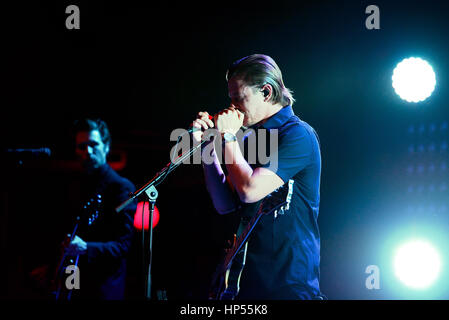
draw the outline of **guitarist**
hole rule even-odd
[[[67,247],[66,252],[74,256],[79,255],[80,282],[79,297],[84,298],[116,300],[124,298],[126,273],[126,256],[131,246],[133,234],[133,215],[136,209],[136,204],[130,205],[118,215],[113,208],[128,198],[129,193],[135,191],[134,185],[127,179],[120,176],[107,164],[106,159],[110,149],[111,137],[106,123],[100,119],[84,119],[76,122],[74,128],[76,147],[76,153],[82,165],[84,172],[80,183],[81,193],[86,200],[101,195],[102,205],[99,214],[95,221],[88,227],[80,223],[80,233],[76,235]]]
[[[286,299],[290,300],[303,299],[324,299],[319,286],[320,236],[317,221],[318,217],[320,194],[321,155],[318,137],[313,128],[294,114],[292,107],[294,101],[291,91],[284,85],[281,71],[273,59],[267,55],[256,54],[242,58],[229,67],[226,76],[231,103],[230,107],[218,113],[212,121],[207,112],[200,112],[192,125],[200,130],[194,131],[193,135],[195,142],[201,141],[204,129],[215,128],[222,137],[224,161],[217,156],[216,148],[220,144],[211,141],[203,146],[202,157],[206,185],[216,210],[222,215],[239,210],[243,223],[256,213],[259,203],[268,195],[291,179],[295,180],[289,212],[282,215],[267,215],[262,217],[251,235],[247,245],[246,260],[240,280],[240,290],[236,299]],[[261,130],[266,132],[265,138],[276,131],[278,136],[277,147],[270,151],[269,162],[265,163],[249,161],[251,155],[242,153],[239,143],[249,143],[249,139],[246,135],[239,141],[240,128],[254,128],[258,140]]]

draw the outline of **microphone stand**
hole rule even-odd
[[[148,270],[144,278],[146,277],[146,281],[145,296],[147,300],[151,299],[151,275],[152,253],[153,221],[153,217],[156,200],[158,196],[158,192],[155,187],[161,183],[169,173],[176,169],[186,159],[192,155],[205,144],[208,140],[203,140],[198,145],[193,147],[188,151],[179,156],[173,161],[171,161],[149,181],[139,189],[129,195],[131,196],[116,208],[116,212],[120,212],[138,197],[144,193],[146,194],[151,206],[149,221],[149,229]],[[144,238],[144,224],[142,224],[142,236],[143,254],[145,253]],[[143,264],[145,264],[145,258],[143,255]],[[145,270],[145,266],[143,266],[143,270]],[[177,142],[179,144],[179,137]]]

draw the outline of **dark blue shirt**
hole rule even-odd
[[[127,255],[130,249],[134,232],[133,219],[136,208],[136,202],[132,203],[118,214],[115,210],[117,206],[129,198],[129,193],[135,190],[133,183],[118,174],[106,163],[94,173],[85,177],[83,192],[87,200],[94,194],[101,194],[104,206],[100,210],[99,216],[91,226],[80,229],[82,239],[87,242],[87,254],[83,256],[80,264],[81,276],[80,284],[81,298],[90,298],[112,300],[124,299],[125,289]]]
[[[270,161],[264,164],[258,163],[250,164],[253,168],[264,167],[274,172],[285,182],[294,179],[294,188],[290,208],[284,215],[267,215],[263,216],[254,230],[249,241],[245,267],[241,277],[239,299],[312,299],[319,295],[320,234],[317,221],[318,217],[320,196],[321,157],[318,137],[313,128],[294,114],[291,106],[286,106],[257,128],[266,130],[272,134],[274,129],[278,129],[278,150],[269,150]],[[242,216],[254,214],[260,201],[252,204],[242,204]]]

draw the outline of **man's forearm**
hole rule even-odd
[[[225,157],[225,161],[226,167],[228,171],[228,175],[240,198],[244,202],[246,202],[246,196],[251,185],[251,179],[253,172],[253,170],[243,156],[237,141],[232,142],[227,142],[224,147]]]
[[[231,189],[227,182],[226,177],[223,171],[219,160],[214,150],[213,149],[209,151],[203,151],[202,158],[208,157],[207,161],[202,161],[204,174],[205,176],[206,186],[211,197],[215,208],[221,214],[228,213],[235,210],[236,208],[235,198]],[[211,156],[213,160],[211,163]]]

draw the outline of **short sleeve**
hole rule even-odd
[[[315,145],[310,132],[306,128],[295,122],[291,124],[286,128],[282,130],[278,130],[278,141],[277,148],[273,148],[271,151],[268,164],[261,166],[272,171],[278,175],[284,182],[286,182],[299,172],[309,165],[313,154]],[[274,133],[271,131],[270,135]]]

